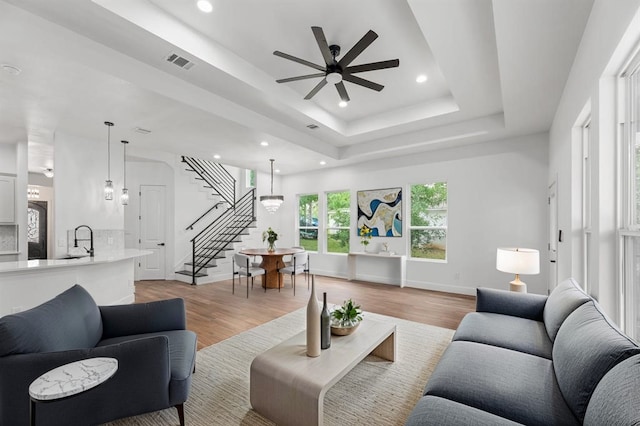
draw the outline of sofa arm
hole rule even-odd
[[[539,321],[543,321],[543,314],[547,296],[525,293],[512,292],[508,291],[485,288],[477,288],[476,311],[509,315]]]
[[[28,425],[29,405],[28,388],[32,381],[49,370],[71,362],[94,357],[110,357],[118,359],[118,371],[108,380],[93,390],[53,404],[42,404],[38,406],[38,417],[53,419],[50,424],[100,424],[114,419],[169,407],[170,362],[168,337],[164,336],[155,336],[102,347],[55,352],[13,355],[0,358],[0,424]]]
[[[124,305],[104,306],[99,307],[102,316],[103,334],[102,339],[124,336],[141,334],[174,330],[182,330],[186,329],[186,316],[184,300],[179,298],[145,303]]]

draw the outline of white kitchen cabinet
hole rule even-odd
[[[15,177],[0,175],[0,223],[15,223]]]

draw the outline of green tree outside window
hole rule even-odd
[[[446,241],[448,221],[448,208],[447,204],[448,192],[446,181],[427,184],[411,185],[411,220],[410,224],[411,252],[411,257],[429,259],[446,260]]]
[[[326,223],[327,235],[327,253],[348,253],[349,251],[351,204],[351,198],[349,190],[348,191],[332,192],[326,194],[327,200],[327,219]]]

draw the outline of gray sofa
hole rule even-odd
[[[97,424],[120,418],[172,407],[177,407],[180,424],[184,425],[183,403],[187,400],[195,363],[196,333],[185,330],[186,320],[183,299],[176,299],[140,304],[98,307],[87,291],[76,285],[49,301],[30,310],[0,318],[0,425],[29,425],[29,384],[42,374],[63,364],[92,357],[112,357],[118,359],[118,370],[114,376],[98,387],[72,397],[49,403],[40,403],[37,407],[37,425],[74,425]]]
[[[407,421],[406,426],[429,425],[580,425],[640,425],[640,349],[636,343],[622,333],[602,311],[598,304],[582,290],[576,282],[570,279],[560,284],[548,297],[544,296],[478,288],[477,293],[477,311],[465,316],[425,387],[423,396],[417,403]]]

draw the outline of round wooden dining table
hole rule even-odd
[[[282,258],[286,255],[290,255],[304,251],[305,250],[294,248],[276,248],[275,251],[269,251],[263,248],[248,248],[239,251],[241,252],[239,253],[251,256],[261,256],[262,260],[260,267],[265,269],[265,273],[262,277],[262,286],[266,288],[277,288],[282,285],[283,280],[279,279],[278,269],[283,268],[285,265]]]

